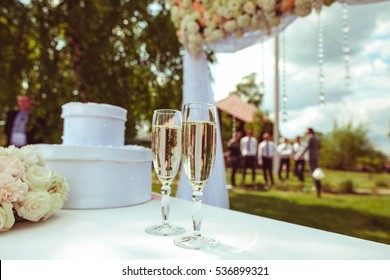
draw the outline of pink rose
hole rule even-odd
[[[2,202],[7,202],[11,203],[17,201],[21,201],[24,197],[25,193],[27,193],[28,189],[28,185],[20,180],[19,179],[17,180],[9,174],[5,173],[0,173],[0,204],[4,203]]]
[[[16,179],[20,179],[25,171],[25,167],[22,161],[17,158],[18,157],[12,156],[0,156],[0,173],[5,173],[9,174],[15,178]]]

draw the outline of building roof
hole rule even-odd
[[[236,118],[247,123],[253,123],[255,114],[258,110],[253,104],[249,104],[245,102],[238,96],[234,94],[230,94],[227,98],[221,100],[216,103],[217,108],[222,111],[227,113]]]

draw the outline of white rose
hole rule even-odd
[[[52,171],[44,167],[38,166],[31,166],[23,176],[23,181],[29,184],[30,189],[34,191],[46,191],[50,185],[52,181]]]
[[[10,203],[23,200],[25,192],[26,194],[28,190],[28,185],[20,180],[21,179],[16,179],[9,174],[5,173],[0,173],[0,204],[3,202],[8,202]]]
[[[261,0],[263,1],[259,1],[259,5],[262,7],[264,11],[271,11],[275,9],[276,1],[274,0]]]
[[[199,30],[199,26],[195,21],[191,21],[189,22],[188,23],[186,29],[187,29],[189,33],[197,33]]]
[[[174,24],[174,25],[177,29],[180,25],[180,14],[179,7],[175,6],[173,8],[172,6],[171,13],[171,19]]]
[[[192,0],[183,0],[182,3],[183,8],[188,8],[192,6]]]
[[[64,201],[67,199],[69,191],[69,186],[65,178],[60,174],[54,171],[52,173],[52,180],[50,185],[47,191],[51,194],[53,194],[58,193],[63,201]]]
[[[13,155],[9,155],[7,156],[0,156],[0,172],[8,174],[12,176],[16,179],[20,179],[25,171],[25,166],[22,161],[17,158],[17,157]]]
[[[255,4],[252,2],[247,2],[245,3],[243,8],[246,13],[251,14],[255,14],[256,8]]]
[[[19,216],[27,220],[36,222],[46,215],[49,211],[51,206],[51,198],[50,194],[44,191],[40,191],[36,192],[32,191],[27,193],[23,202],[15,204],[15,208]]]
[[[29,167],[35,165],[44,166],[44,161],[41,156],[38,147],[33,145],[28,145],[19,149],[19,148],[12,149],[12,153],[16,156]]]
[[[234,10],[239,10],[239,9],[241,5],[241,1],[239,0],[230,0],[228,3],[228,5],[229,9]]]
[[[60,194],[58,193],[54,193],[50,195],[50,208],[43,218],[44,221],[48,219],[50,216],[63,207],[64,202]]]
[[[0,156],[7,156],[8,154],[8,149],[3,147],[0,147]]]
[[[228,32],[234,32],[236,30],[237,26],[237,22],[234,20],[231,20],[227,21],[224,25],[224,29]]]
[[[246,28],[246,27],[250,26],[251,22],[251,17],[248,15],[240,15],[237,20],[237,22],[238,26],[242,28]]]
[[[8,230],[14,225],[15,221],[14,215],[12,209],[13,208],[12,204],[7,202],[3,202],[0,206],[0,232],[6,231]]]
[[[196,33],[194,34],[189,34],[188,39],[190,43],[196,44],[200,46],[202,45],[202,36],[200,34]]]
[[[213,41],[214,40],[216,41],[224,38],[224,32],[222,30],[218,29],[216,30],[214,30],[212,34]]]

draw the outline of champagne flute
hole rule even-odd
[[[169,197],[171,192],[171,184],[178,171],[180,165],[182,150],[182,120],[180,111],[168,109],[154,110],[152,125],[152,147],[153,163],[155,171],[162,185],[161,190],[162,197],[161,200],[162,224],[148,227],[145,229],[146,233],[154,235],[168,236],[182,234],[185,230],[184,228],[169,224],[168,220],[170,211]]]
[[[203,236],[200,232],[202,220],[202,214],[201,207],[203,196],[202,192],[208,180],[214,166],[216,151],[216,109],[214,105],[206,103],[189,103],[184,105],[183,116],[183,145],[184,149],[183,156],[183,162],[185,174],[193,189],[193,211],[192,215],[193,229],[192,235],[179,237],[175,239],[175,244],[180,247],[191,249],[205,249],[212,248],[220,244],[217,240]]]

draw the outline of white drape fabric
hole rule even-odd
[[[206,55],[202,52],[195,60],[190,54],[185,51],[184,58],[184,71],[183,75],[184,79],[183,98],[183,104],[193,102],[205,102],[215,104],[214,96],[212,91]],[[225,168],[220,130],[219,120],[217,120],[217,151],[215,165],[211,175],[209,181],[204,189],[204,196],[203,203],[224,208],[229,208],[229,201],[226,186]],[[192,200],[192,188],[185,175],[183,167],[182,166],[178,190],[176,196],[183,199]]]

